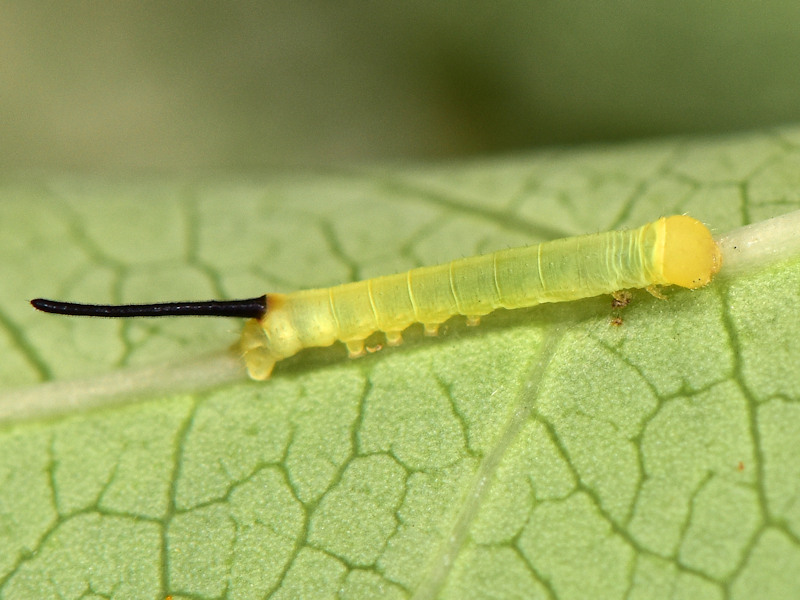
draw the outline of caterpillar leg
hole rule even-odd
[[[251,378],[258,381],[262,381],[269,378],[274,367],[276,361],[266,349],[262,349],[252,350],[245,353],[244,358],[248,374]]]
[[[469,326],[478,326],[480,323],[481,316],[469,315],[466,318],[466,325]]]
[[[349,358],[357,358],[365,355],[364,340],[355,340],[346,342],[345,342],[348,352]]]
[[[632,296],[630,292],[626,290],[619,290],[612,293],[612,308],[622,308],[626,306],[631,302]]]
[[[267,341],[263,328],[258,320],[252,319],[245,324],[240,341],[239,348],[242,353],[248,373],[252,379],[262,381],[268,379],[278,359],[267,349]]]
[[[386,331],[385,334],[387,345],[392,346],[397,346],[402,344],[402,335],[400,331]]]
[[[650,285],[645,290],[658,299],[663,300],[667,300],[667,296],[662,293],[656,285]]]
[[[440,323],[426,323],[422,326],[424,326],[424,335],[429,336],[437,336]]]

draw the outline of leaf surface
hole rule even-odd
[[[694,292],[667,288],[667,302],[637,290],[629,307],[615,310],[607,297],[492,314],[474,329],[453,318],[437,339],[423,338],[419,325],[406,332],[405,345],[350,362],[341,346],[306,351],[279,364],[270,382],[250,382],[230,350],[241,325],[226,319],[107,321],[36,314],[26,302],[37,295],[97,303],[243,297],[339,283],[551,238],[640,225],[666,214],[690,213],[720,233],[800,208],[800,132],[790,129],[769,134],[567,151],[425,168],[375,168],[314,175],[133,180],[82,177],[5,177],[0,217],[8,233],[0,239],[3,359],[0,370],[0,594],[4,598],[375,598],[789,598],[800,593],[800,369],[800,256],[791,249]]]

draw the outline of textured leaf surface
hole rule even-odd
[[[665,214],[689,212],[719,232],[800,208],[800,132],[793,128],[779,133],[697,142],[674,142],[545,154],[424,169],[377,169],[317,175],[155,180],[5,177],[2,187],[0,256],[2,347],[0,407],[15,407],[17,420],[42,405],[50,417],[5,422],[0,429],[0,598],[375,598],[785,598],[800,595],[800,389],[798,311],[800,304],[800,259],[796,256],[724,278],[697,292],[667,289],[667,302],[638,291],[627,309],[612,309],[608,297],[494,314],[474,329],[453,318],[438,339],[424,339],[418,326],[408,333],[404,346],[348,362],[341,346],[305,352],[280,364],[269,383],[250,383],[225,349],[237,339],[238,322],[207,319],[117,322],[38,315],[25,303],[35,295],[99,302],[234,297],[332,284],[544,239],[642,224]]]

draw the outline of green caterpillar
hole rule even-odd
[[[31,303],[40,310],[62,314],[115,317],[185,315],[230,316],[250,318],[243,330],[240,346],[250,378],[267,380],[277,362],[309,347],[328,346],[339,340],[346,344],[350,357],[363,356],[365,340],[377,330],[385,333],[387,345],[401,344],[403,330],[420,321],[428,335],[435,335],[440,325],[455,314],[465,315],[469,325],[477,325],[481,316],[500,308],[514,309],[550,302],[559,302],[612,293],[628,288],[649,288],[660,285],[675,285],[694,289],[706,285],[721,267],[722,255],[706,226],[689,216],[671,216],[635,229],[579,236],[457,260],[437,266],[415,268],[410,271],[327,288],[297,291],[287,294],[270,294],[246,300],[170,303],[143,305],[84,305],[37,299]]]

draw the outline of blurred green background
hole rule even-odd
[[[302,0],[289,2],[107,1],[82,2],[0,1],[0,166],[161,170],[333,164],[404,159],[415,160],[506,152],[539,146],[689,133],[741,130],[800,120],[800,2],[778,2],[673,0],[584,2],[506,0],[489,2],[432,1],[375,2]]]

